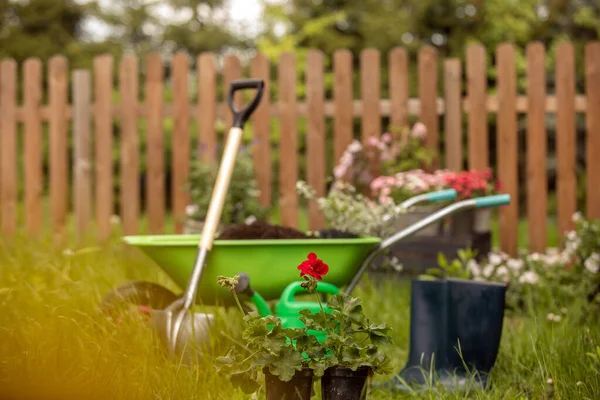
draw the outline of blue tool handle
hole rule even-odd
[[[446,189],[448,190],[444,190],[428,193],[427,196],[427,200],[434,202],[438,202],[450,200],[454,200],[457,196],[457,193],[455,189]]]
[[[510,204],[511,199],[510,195],[506,194],[496,195],[481,197],[475,199],[475,207],[478,208],[488,207],[492,207]]]

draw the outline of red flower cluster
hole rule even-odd
[[[490,182],[492,178],[492,173],[490,169],[485,169],[487,170],[479,171],[473,170],[447,174],[444,178],[447,184],[452,188],[456,190],[460,198],[467,199],[475,195],[489,195],[494,189]]]
[[[323,262],[322,260],[318,259],[315,253],[312,252],[308,254],[308,259],[302,262],[297,268],[301,271],[300,276],[308,275],[313,277],[318,280],[322,280],[322,277],[328,273],[329,269],[328,265]]]

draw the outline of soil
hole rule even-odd
[[[359,236],[352,233],[340,231],[333,229],[325,229],[317,231],[317,235],[307,235],[306,233],[290,227],[269,224],[263,221],[257,221],[251,224],[240,224],[229,226],[219,235],[218,239],[223,240],[282,239],[311,239],[356,238]]]
[[[257,221],[251,224],[241,224],[233,225],[223,230],[217,239],[224,240],[262,239],[308,239],[315,238],[295,229],[279,225],[273,225],[261,221]]]

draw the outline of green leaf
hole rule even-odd
[[[285,348],[277,361],[274,361],[269,368],[269,371],[274,375],[278,376],[280,380],[287,382],[292,379],[296,371],[302,370],[303,366],[304,359],[301,353],[295,351],[291,348]]]

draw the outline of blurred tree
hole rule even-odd
[[[220,52],[229,47],[251,47],[252,43],[239,38],[226,28],[223,19],[217,17],[216,10],[220,11],[225,4],[225,0],[170,0],[169,3],[178,11],[188,14],[189,18],[182,22],[169,24],[166,28],[164,39],[167,46],[172,51],[185,51],[195,59],[201,52],[209,51]]]
[[[30,57],[37,57],[44,61],[57,54],[65,55],[71,63],[77,66],[83,65],[89,55],[85,53],[86,44],[81,42],[82,28],[86,12],[90,9],[90,5],[82,5],[70,0],[38,0],[20,1],[0,0],[0,56],[13,58],[20,63]],[[94,47],[104,47],[98,44]]]

